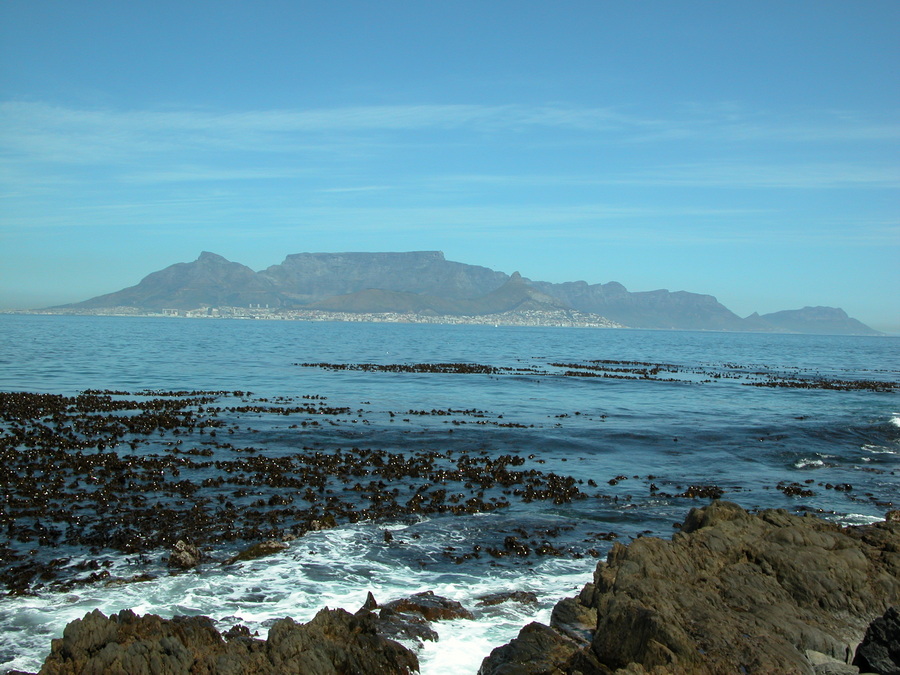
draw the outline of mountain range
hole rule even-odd
[[[440,251],[370,253],[303,253],[288,255],[282,263],[258,272],[214,253],[204,252],[191,263],[178,263],[150,274],[135,286],[59,308],[78,312],[125,306],[144,311],[191,310],[203,307],[267,307],[277,310],[302,309],[352,313],[388,313],[471,316],[516,312],[548,312],[571,311],[602,316],[621,325],[634,328],[876,335],[876,331],[833,307],[809,307],[741,318],[709,295],[667,290],[631,292],[619,283],[589,284],[584,281],[553,283],[529,280],[516,272],[511,275],[484,267],[446,260]]]

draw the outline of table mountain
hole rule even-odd
[[[710,295],[666,290],[631,292],[619,283],[589,284],[584,281],[553,283],[530,280],[516,272],[511,275],[484,267],[449,261],[438,251],[370,253],[303,253],[288,255],[282,263],[258,272],[216,254],[204,251],[195,262],[176,264],[151,274],[134,286],[54,310],[81,311],[128,306],[143,311],[190,310],[202,307],[268,307],[272,309],[315,309],[353,313],[413,313],[435,315],[487,315],[507,312],[571,310],[605,317],[613,322],[634,328],[789,332],[847,334],[878,334],[837,308],[817,307],[740,318]]]

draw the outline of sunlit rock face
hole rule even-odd
[[[698,673],[814,673],[816,664],[849,664],[870,622],[900,601],[900,523],[887,521],[864,526],[846,528],[811,517],[794,516],[779,508],[752,515],[733,503],[714,501],[707,508],[693,508],[671,541],[650,537],[637,539],[628,546],[615,543],[606,561],[598,564],[593,580],[577,597],[560,602],[549,627],[527,626],[511,644],[495,650],[482,664],[481,675],[501,673],[515,664],[524,668],[514,672],[609,672]],[[553,662],[540,671],[527,669],[536,652]]]

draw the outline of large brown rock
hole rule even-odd
[[[900,526],[883,522],[852,533],[818,518],[793,516],[782,510],[764,511],[755,517],[729,502],[714,502],[706,508],[691,510],[682,530],[669,542],[651,538],[639,539],[628,547],[615,544],[606,563],[597,567],[593,605],[598,608],[598,625],[592,647],[600,662],[617,669],[634,662],[647,667],[658,666],[689,669],[695,672],[812,672],[804,652],[810,649],[846,661],[871,620],[900,597],[900,556],[893,552],[900,543]],[[879,541],[877,549],[865,541]]]
[[[883,616],[876,619],[871,623],[862,642],[857,649],[853,664],[859,667],[861,671],[876,673],[880,675],[900,675],[900,607],[890,607]]]
[[[163,619],[155,615],[137,616],[128,609],[106,618],[98,609],[67,625],[62,639],[53,641],[50,653],[40,671],[40,675],[272,675],[295,672],[304,675],[337,675],[343,673],[407,675],[419,669],[416,655],[399,644],[378,636],[371,618],[354,616],[341,609],[331,610],[324,608],[308,624],[300,624],[287,617],[273,624],[266,642],[251,638],[246,631],[229,630],[227,642],[215,629],[210,619],[200,616]]]
[[[519,635],[509,643],[492,651],[484,660],[477,675],[555,675],[561,672],[565,672],[564,668],[579,650],[577,643],[545,625],[538,622],[532,622],[521,629]]]
[[[195,663],[204,660],[209,654],[225,650],[226,644],[207,617],[177,617],[169,621],[152,614],[139,616],[127,609],[107,618],[98,610],[94,610],[81,619],[74,620],[65,627],[62,639],[52,640],[51,651],[40,671],[40,675],[77,675],[83,673],[127,673],[131,675],[147,675],[159,673],[190,673]]]
[[[692,510],[671,541],[641,537],[627,546],[616,544],[579,597],[562,602],[555,613],[558,632],[571,639],[584,635],[596,610],[597,624],[578,664],[569,653],[546,672],[693,674],[770,673],[825,673],[831,666],[826,663],[813,664],[810,655],[837,665],[848,664],[870,621],[900,600],[900,523],[888,521],[849,529],[812,517],[793,516],[782,510],[771,510],[752,515],[733,503],[715,501],[705,508]],[[495,658],[490,672],[498,672]]]
[[[342,609],[329,610],[325,607],[307,624],[299,624],[288,618],[280,620],[271,627],[266,644],[266,653],[276,673],[302,673],[335,675],[342,674],[408,674],[418,670],[418,660],[414,653],[396,642],[380,637],[377,633],[375,622],[371,616],[355,616]]]

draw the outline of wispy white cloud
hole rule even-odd
[[[307,178],[316,174],[316,170],[286,166],[240,167],[229,168],[205,165],[184,165],[162,168],[157,170],[139,171],[124,174],[119,177],[120,182],[137,184],[148,183],[223,182],[238,181],[267,181],[285,179]]]
[[[806,189],[859,188],[900,188],[900,166],[868,166],[849,163],[822,162],[818,163],[782,163],[728,162],[709,161],[702,163],[672,165],[632,172],[598,181],[611,184],[745,188]]]
[[[544,186],[580,188],[595,186],[698,187],[723,188],[773,189],[900,188],[900,166],[862,165],[854,162],[760,163],[751,160],[722,162],[714,159],[702,162],[660,165],[618,171],[602,168],[593,174],[536,174],[528,173],[460,174],[442,175],[433,187],[452,185],[526,189]]]
[[[824,231],[810,226],[820,214],[806,214],[798,227],[775,227],[786,220],[785,190],[895,189],[900,186],[900,168],[885,149],[899,137],[900,125],[873,123],[860,114],[825,113],[809,125],[731,106],[676,110],[668,120],[610,108],[557,105],[453,105],[361,106],[326,109],[219,112],[204,110],[89,110],[24,101],[0,102],[0,190],[5,193],[3,231],[48,227],[234,227],[252,223],[256,235],[324,228],[351,233],[438,231],[473,237],[484,232],[531,237],[565,236],[638,242],[642,239],[675,243],[750,242],[762,235],[776,241],[887,241],[896,236],[896,224],[860,225],[866,217],[884,217],[884,208],[869,214],[838,213],[834,226]],[[762,139],[776,144],[856,142],[866,151],[843,153],[819,145],[810,153],[760,151]],[[760,190],[758,209],[724,201],[725,189]],[[654,135],[661,144],[649,152],[637,145]],[[519,154],[526,143],[541,152]],[[726,138],[728,151],[718,151]],[[733,144],[747,142],[741,152]]]
[[[394,186],[386,185],[363,185],[365,186],[343,187],[336,187],[322,188],[317,192],[329,194],[356,193],[365,193],[380,192],[382,191],[396,189]]]
[[[541,129],[585,135],[583,139],[613,143],[682,141],[688,139],[780,142],[836,142],[895,141],[900,139],[900,124],[868,121],[860,116],[832,115],[813,120],[777,119],[716,108],[681,110],[669,118],[653,118],[611,108],[558,105],[405,105],[359,106],[301,110],[256,110],[229,112],[190,109],[178,110],[86,110],[31,101],[0,102],[0,143],[8,155],[22,159],[60,163],[132,162],[138,156],[191,151],[247,151],[271,153],[329,151],[342,144],[342,134],[359,135],[343,141],[346,147],[360,148],[366,134],[432,131],[499,134]]]

